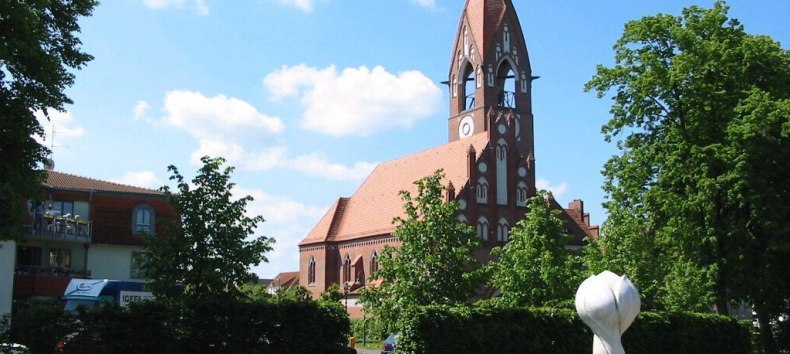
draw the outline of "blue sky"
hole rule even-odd
[[[66,92],[76,102],[46,124],[48,146],[52,145],[57,171],[152,188],[168,183],[167,165],[175,164],[188,178],[195,174],[200,155],[224,156],[235,169],[236,193],[252,195],[256,200],[247,210],[267,218],[258,233],[278,239],[274,251],[267,254],[270,261],[252,269],[261,277],[271,278],[280,272],[298,269],[298,243],[338,196],[350,196],[374,165],[447,142],[448,94],[440,82],[447,80],[453,42],[464,0],[105,0],[96,8],[93,17],[81,19],[83,49],[96,58],[76,74],[76,84]],[[679,14],[682,8],[693,4],[709,7],[714,1],[646,0],[555,1],[513,0],[522,24],[534,73],[542,77],[533,84],[534,97],[536,166],[539,187],[551,189],[562,204],[582,198],[595,224],[604,222],[601,166],[616,150],[602,139],[599,128],[607,120],[610,101],[582,91],[598,64],[610,65],[613,61],[612,47],[627,21],[658,13]],[[770,35],[786,47],[790,40],[790,0],[739,0],[730,2],[730,16],[740,19],[749,33]]]

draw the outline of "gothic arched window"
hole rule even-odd
[[[308,284],[313,284],[315,283],[316,275],[316,265],[315,258],[311,256],[311,257],[308,264]]]
[[[506,219],[505,218],[501,218],[498,223],[497,228],[497,241],[504,242],[508,241],[509,235],[509,225]]]
[[[349,282],[352,280],[351,275],[351,262],[350,255],[346,254],[343,262],[342,271],[342,282],[345,283]]]
[[[478,220],[477,225],[477,231],[478,237],[479,237],[484,241],[488,240],[488,233],[489,227],[488,222],[486,218],[481,216]]]
[[[497,79],[496,81],[499,92],[497,106],[508,108],[516,108],[516,97],[517,87],[516,83],[517,79],[515,70],[512,68],[514,67],[509,60],[506,59],[501,62],[497,71]]]
[[[475,107],[476,73],[470,62],[466,62],[463,67],[462,71],[461,80],[459,84],[460,91],[460,99],[461,105],[460,110],[462,111],[471,109]]]
[[[517,206],[521,206],[522,207],[526,206],[527,202],[528,190],[527,186],[523,181],[518,183],[516,190],[516,200]]]
[[[483,177],[480,177],[478,180],[476,190],[477,188],[477,202],[480,203],[487,203],[488,201],[488,184],[487,180]]]
[[[371,275],[379,269],[378,256],[376,251],[373,251],[373,252],[371,256],[370,267],[370,271]]]

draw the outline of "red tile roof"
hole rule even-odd
[[[478,157],[488,144],[488,133],[482,133],[474,136],[449,143],[415,154],[378,165],[358,189],[351,198],[338,200],[313,229],[299,244],[303,245],[326,241],[341,241],[392,233],[396,226],[392,222],[394,217],[403,216],[403,204],[399,192],[403,190],[416,193],[415,181],[431,175],[438,169],[444,169],[445,178],[442,182],[446,187],[451,181],[457,192],[467,184],[468,169],[467,162],[470,145],[476,152]]]
[[[293,286],[298,285],[299,275],[299,271],[293,272],[284,272],[280,273],[274,278],[270,284],[272,286],[284,288],[289,288]]]
[[[152,195],[164,195],[160,191],[105,181],[54,171],[47,171],[47,177],[44,183],[45,187],[62,190],[89,191],[111,192]]]

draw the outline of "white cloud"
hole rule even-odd
[[[133,109],[134,117],[136,120],[140,120],[144,119],[146,114],[150,109],[151,108],[149,104],[145,101],[140,100],[136,103]]]
[[[298,270],[298,259],[299,255],[298,244],[318,221],[325,211],[325,208],[303,204],[285,197],[272,195],[257,189],[248,189],[237,186],[233,189],[234,196],[240,197],[251,195],[255,200],[247,206],[247,214],[251,216],[260,215],[264,217],[265,223],[259,224],[256,236],[263,235],[276,239],[273,251],[265,254],[269,261],[253,268],[253,272],[265,277],[272,277],[281,272]]]
[[[58,146],[63,146],[67,145],[67,141],[73,139],[81,137],[85,135],[85,130],[80,126],[76,126],[71,112],[67,111],[60,112],[55,110],[49,109],[49,121],[42,111],[36,111],[34,115],[44,129],[45,135],[43,139],[37,135],[35,138],[39,143],[48,147],[53,146],[56,150]]]
[[[568,189],[567,183],[563,182],[558,185],[552,185],[548,180],[542,179],[538,179],[536,182],[536,188],[539,190],[547,190],[551,192],[555,199],[560,199],[564,197]]]
[[[284,130],[284,125],[279,117],[271,117],[259,112],[250,104],[241,100],[220,95],[208,98],[199,93],[187,91],[170,91],[165,94],[162,123],[185,131],[197,139],[199,147],[191,154],[191,162],[195,165],[200,165],[201,156],[224,157],[230,165],[249,170],[267,170],[278,167],[287,168],[313,176],[333,180],[362,180],[372,169],[374,164],[363,162],[357,162],[350,167],[331,162],[323,154],[309,154],[292,157],[288,155],[288,148],[280,145],[261,146],[262,137],[277,135]]]
[[[279,3],[288,6],[293,6],[303,11],[308,13],[312,12],[313,8],[314,2],[313,0],[279,0]]]
[[[175,90],[166,93],[164,107],[165,117],[162,123],[183,129],[199,139],[218,140],[226,136],[243,137],[278,134],[284,130],[284,125],[279,117],[272,117],[258,112],[256,108],[244,101],[231,97],[227,97],[221,94],[213,97],[207,97],[198,92]]]
[[[303,128],[334,136],[366,136],[385,130],[395,128],[408,128],[418,120],[431,115],[437,110],[441,97],[441,91],[429,78],[417,71],[408,71],[393,75],[380,66],[370,69],[364,66],[357,68],[347,68],[338,73],[334,65],[324,69],[311,68],[303,64],[293,67],[285,67],[264,77],[264,84],[271,94],[270,99],[280,100],[286,97],[298,96],[304,108],[301,124]]]
[[[147,7],[153,9],[183,8],[189,8],[196,12],[198,15],[205,16],[209,14],[209,9],[204,0],[143,0],[143,4]]]
[[[429,9],[437,9],[436,1],[434,0],[411,0],[412,2]]]
[[[154,172],[150,171],[140,171],[138,172],[126,172],[120,180],[115,180],[114,182],[123,184],[128,185],[146,188],[155,189],[159,188],[163,185],[161,179],[158,178]]]
[[[376,165],[375,163],[361,162],[356,162],[353,167],[349,167],[330,162],[323,154],[316,153],[316,154],[298,156],[289,162],[292,168],[312,176],[323,177],[332,180],[347,180],[358,181],[367,177]]]

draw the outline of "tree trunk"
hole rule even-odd
[[[755,306],[756,311],[759,325],[759,340],[761,348],[764,353],[779,353],[779,352],[773,333],[771,321],[771,317],[762,310],[760,306]]]

